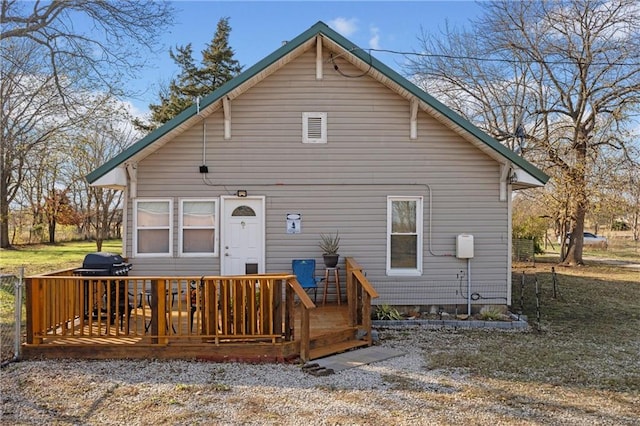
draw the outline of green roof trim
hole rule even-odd
[[[487,145],[502,156],[534,177],[542,183],[546,183],[549,178],[545,173],[506,147],[436,99],[415,85],[395,71],[332,29],[324,22],[320,21],[307,30],[282,46],[275,51],[205,97],[200,102],[200,109],[206,108],[249,80],[318,34],[323,34],[366,63],[370,63],[373,68],[424,102]],[[163,125],[146,136],[86,176],[88,183],[94,182],[167,134],[198,113],[198,107],[194,104]]]

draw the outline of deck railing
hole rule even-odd
[[[300,337],[309,339],[309,310],[315,307],[293,275],[275,274],[234,277],[209,276],[199,277],[162,277],[158,276],[136,277],[98,277],[74,276],[64,272],[27,278],[27,296],[28,322],[27,343],[37,345],[46,341],[83,338],[109,340],[128,338],[144,338],[155,344],[164,344],[174,340],[218,343],[231,340],[276,342],[294,340],[295,296],[300,300],[302,309]]]
[[[348,257],[345,259],[346,273],[346,285],[349,314],[349,326],[358,327],[362,329],[367,333],[365,337],[369,344],[372,344],[372,337],[371,300],[378,297],[378,293],[365,276],[363,272],[363,268],[356,262],[354,258]]]
[[[99,346],[123,347],[130,344],[138,348],[138,356],[143,349],[164,346],[174,348],[172,354],[184,347],[202,354],[212,344],[231,349],[224,353],[236,351],[239,344],[255,344],[281,348],[280,353],[287,358],[297,353],[302,360],[308,360],[316,342],[312,344],[310,313],[316,307],[293,274],[264,274],[240,276],[183,276],[179,277],[157,276],[77,276],[71,269],[44,275],[30,277],[26,279],[27,344],[31,347],[53,348],[68,345],[76,347]],[[367,341],[371,345],[371,298],[379,297],[354,258],[346,258],[346,279],[348,310],[348,327],[363,330]],[[260,349],[247,349],[244,354],[254,355],[260,353]]]

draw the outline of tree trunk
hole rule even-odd
[[[575,223],[574,228],[572,232],[570,245],[566,256],[563,262],[564,265],[583,265],[584,228],[584,224],[589,202],[588,201],[587,177],[585,167],[586,163],[587,143],[587,134],[582,128],[577,137],[576,150],[576,165],[569,175],[571,186],[575,199],[575,209],[574,213]]]
[[[5,185],[1,183],[0,188],[0,248],[10,248],[9,233],[9,211],[7,199],[7,195],[5,189]]]
[[[54,242],[55,244],[56,224],[56,220],[54,219],[49,221],[48,231],[49,235],[49,243],[53,244]]]
[[[571,235],[568,251],[563,263],[565,265],[583,265],[583,254],[584,240],[583,236],[584,228],[584,221],[586,214],[586,205],[578,201],[576,211],[576,219],[575,226]]]

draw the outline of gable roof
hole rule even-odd
[[[131,146],[86,176],[88,183],[93,184],[108,173],[121,166],[133,158],[142,155],[160,141],[166,140],[172,135],[185,129],[206,110],[212,108],[226,96],[255,80],[269,74],[269,69],[277,64],[288,62],[288,58],[299,50],[313,43],[317,36],[321,36],[347,52],[343,57],[355,62],[359,61],[367,66],[367,71],[376,74],[376,78],[385,80],[386,84],[393,85],[395,89],[419,100],[421,106],[451,127],[472,136],[482,150],[493,156],[501,157],[527,173],[541,184],[545,184],[549,178],[546,174],[522,158],[436,99],[332,29],[320,20],[310,28],[234,78],[221,86],[213,92],[185,110],[172,119]]]

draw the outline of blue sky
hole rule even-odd
[[[195,60],[200,60],[200,52],[213,37],[219,18],[228,17],[232,29],[229,42],[235,53],[235,57],[246,69],[274,51],[285,41],[295,37],[319,21],[324,22],[362,48],[374,48],[407,52],[419,50],[418,37],[423,29],[436,32],[447,24],[461,26],[479,15],[480,9],[476,2],[459,0],[435,1],[297,1],[215,1],[211,0],[191,1],[173,1],[177,13],[174,26],[163,37],[164,52],[149,57],[147,61],[148,66],[138,79],[128,82],[131,88],[145,92],[141,97],[129,100],[138,111],[147,112],[149,103],[156,103],[160,85],[165,85],[179,71],[168,55],[168,48],[192,42]],[[374,56],[399,71],[403,56],[377,52],[373,52]]]

